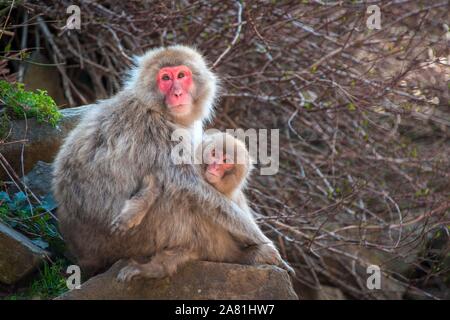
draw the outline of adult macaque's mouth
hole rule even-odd
[[[181,104],[179,105],[172,105],[171,104],[170,109],[176,111],[181,111],[187,108],[189,106],[186,104]]]

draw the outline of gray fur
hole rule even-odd
[[[152,50],[139,59],[138,71],[134,72],[134,78],[116,96],[98,103],[82,120],[66,139],[55,160],[53,188],[55,198],[59,204],[58,215],[61,231],[72,253],[77,257],[79,265],[88,273],[97,272],[124,258],[152,258],[147,264],[132,263],[120,273],[122,281],[137,276],[159,277],[175,272],[177,265],[192,259],[249,263],[266,263],[283,265],[282,260],[272,243],[260,230],[251,215],[245,212],[205,182],[194,165],[176,165],[171,162],[170,152],[175,143],[170,138],[173,130],[183,125],[188,128],[197,121],[202,121],[210,116],[216,88],[216,78],[209,70],[202,57],[195,50],[182,46],[176,46]],[[172,118],[165,109],[163,97],[156,92],[155,85],[156,72],[162,66],[187,64],[193,72],[196,89],[193,95],[195,115],[188,123]],[[152,206],[139,224],[127,232],[113,232],[114,221],[119,219],[125,203],[145,187],[144,179],[147,175],[157,182],[159,191]]]

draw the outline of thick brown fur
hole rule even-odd
[[[285,267],[284,262],[270,240],[259,229],[252,216],[242,210],[205,182],[194,165],[175,165],[171,160],[170,153],[176,142],[170,140],[172,131],[181,127],[193,129],[201,121],[209,117],[215,94],[216,78],[209,70],[201,55],[194,50],[183,46],[175,46],[152,50],[138,60],[130,81],[122,91],[112,98],[99,102],[82,120],[67,138],[55,160],[53,188],[55,197],[59,205],[58,214],[60,229],[70,249],[85,272],[94,273],[106,268],[119,259],[148,257],[151,261],[145,264],[132,263],[123,269],[119,276],[121,280],[128,280],[136,276],[161,277],[175,272],[178,265],[193,259],[234,262],[247,264],[260,263],[274,264]],[[163,98],[155,88],[156,73],[162,66],[186,65],[192,70],[195,86],[193,115],[189,121],[174,118],[167,111]],[[155,198],[152,206],[133,228],[125,232],[117,232],[116,224],[127,200],[140,193],[149,180],[155,187]]]

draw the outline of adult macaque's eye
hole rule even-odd
[[[185,73],[184,72],[180,72],[178,75],[179,80],[180,79],[185,77]]]
[[[170,79],[169,75],[165,74],[162,76],[162,80],[166,81],[170,80]]]

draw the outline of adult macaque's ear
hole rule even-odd
[[[126,74],[124,80],[124,85],[125,89],[134,90],[137,86],[137,84],[139,77],[140,70],[140,66],[142,62],[143,56],[134,55],[132,58],[132,63],[131,67],[127,73]]]
[[[137,67],[138,65],[139,67],[141,60],[142,62],[142,56],[137,55],[133,55],[132,58],[132,62],[133,66]]]

